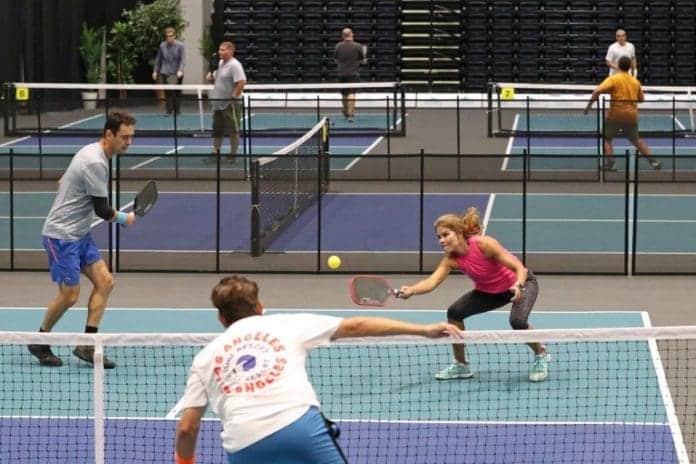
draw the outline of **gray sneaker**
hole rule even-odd
[[[609,159],[604,162],[604,166],[603,167],[604,171],[612,172],[616,172],[617,170],[615,163],[613,159]]]
[[[660,162],[653,158],[648,158],[649,163],[651,167],[655,170],[660,170],[661,168],[662,167]]]
[[[73,350],[73,354],[80,359],[84,361],[93,366],[94,362],[93,360],[94,354],[94,347],[87,345],[81,345],[83,346],[78,346]],[[103,365],[105,369],[111,369],[115,368],[115,363],[109,359],[105,356],[103,356]]]
[[[547,353],[539,355],[535,355],[535,358],[529,373],[529,380],[532,382],[540,382],[545,380],[548,376],[548,364],[550,361],[550,355]]]
[[[29,352],[38,359],[41,365],[46,366],[58,367],[63,365],[63,361],[53,353],[49,345],[30,344],[28,347]]]
[[[470,368],[469,364],[462,364],[458,362],[454,362],[454,363],[438,372],[435,374],[435,378],[439,380],[467,379],[472,378],[474,375]]]

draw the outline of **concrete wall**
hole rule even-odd
[[[210,16],[213,9],[213,0],[180,0],[181,9],[184,17],[189,23],[185,31],[181,36],[186,47],[186,71],[184,79],[184,84],[205,84],[205,74],[207,71],[207,62],[201,55],[199,48],[199,43],[205,26],[209,25],[211,20]]]

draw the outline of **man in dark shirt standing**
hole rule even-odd
[[[335,52],[335,58],[337,65],[337,71],[338,81],[344,83],[351,83],[358,82],[359,78],[359,67],[366,57],[366,52],[365,47],[354,41],[352,29],[347,27],[342,30],[342,40],[336,45]],[[342,91],[342,112],[349,122],[353,122],[355,115],[355,90],[347,88]]]

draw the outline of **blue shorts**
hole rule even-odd
[[[102,259],[100,252],[90,234],[76,241],[62,240],[43,236],[43,244],[48,256],[50,273],[53,281],[58,285],[75,286],[79,285],[81,269]]]
[[[318,408],[313,406],[309,408],[307,412],[296,421],[255,443],[234,453],[228,453],[228,464],[255,464],[262,463],[285,464],[346,464],[344,457],[331,435]]]

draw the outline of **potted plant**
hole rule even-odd
[[[86,82],[90,84],[99,83],[101,71],[100,65],[103,46],[103,30],[101,27],[97,28],[91,28],[83,22],[80,37],[80,52],[84,65]],[[98,92],[95,90],[82,91],[84,109],[95,109],[97,105]]]
[[[168,26],[174,27],[179,38],[188,23],[184,19],[178,0],[156,0],[146,5],[139,1],[132,10],[123,10],[120,20],[114,23],[110,31],[110,36],[107,53],[107,67],[111,80],[120,83],[134,83],[134,74],[139,65],[149,64],[151,70],[159,45],[164,38],[163,33],[164,28]]]

